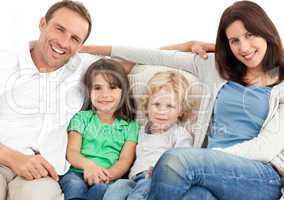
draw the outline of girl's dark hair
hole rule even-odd
[[[132,93],[130,90],[130,85],[126,74],[121,64],[118,62],[112,59],[103,58],[91,64],[85,74],[83,78],[83,83],[86,90],[86,94],[85,101],[83,105],[82,110],[96,109],[92,105],[90,94],[95,76],[101,74],[109,84],[116,86],[122,90],[121,99],[117,109],[114,114],[114,118],[121,118],[128,121],[130,120],[134,120],[136,115],[136,108],[133,97]]]
[[[265,39],[267,43],[267,48],[266,53],[262,61],[263,71],[269,73],[272,75],[279,75],[279,82],[284,79],[284,69],[283,50],[281,40],[278,32],[275,26],[265,12],[260,6],[255,3],[248,1],[238,1],[226,9],[221,17],[217,34],[216,43],[216,50],[215,57],[219,72],[220,76],[225,79],[235,81],[244,85],[248,85],[247,84],[244,79],[246,73],[247,67],[236,58],[233,54],[230,48],[228,39],[226,35],[226,30],[231,24],[237,20],[241,20],[247,30],[254,35],[259,36]]]

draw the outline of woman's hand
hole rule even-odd
[[[109,173],[108,173],[107,169],[104,168],[97,165],[91,161],[90,161],[86,163],[83,169],[84,171],[84,179],[86,183],[88,183],[89,186],[100,183],[109,183],[110,177]]]

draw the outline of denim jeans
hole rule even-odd
[[[84,181],[83,176],[83,174],[77,173],[70,171],[68,173],[61,177],[59,182],[62,190],[64,194],[64,199],[67,200],[102,200],[105,192],[108,186],[108,184],[97,184],[92,186],[88,186],[88,184]]]
[[[110,185],[107,189],[104,196],[103,200],[123,200],[127,199],[128,194],[132,191],[136,184],[134,181],[127,179],[120,179],[111,184]]]
[[[121,179],[110,185],[105,194],[104,199],[105,200],[143,200],[147,199],[148,194],[150,189],[151,179],[150,177],[146,177],[147,171],[144,171],[135,176],[130,179]]]
[[[182,200],[218,200],[209,190],[204,187],[197,186],[193,186],[192,188],[183,195]],[[220,200],[222,200],[221,198]]]
[[[218,151],[207,149],[177,148],[168,151],[161,157],[154,169],[152,178],[151,189],[149,195],[148,200],[171,200],[182,199],[201,200],[199,199],[240,200],[246,199],[255,200],[278,200],[280,197],[280,189],[283,184],[280,177],[270,164],[258,161],[250,160]]]

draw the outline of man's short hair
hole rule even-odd
[[[62,8],[66,8],[71,10],[77,13],[87,21],[89,25],[87,35],[83,42],[85,42],[89,36],[92,28],[92,22],[90,14],[86,7],[80,2],[71,0],[63,0],[61,1],[56,3],[51,6],[48,10],[45,15],[45,19],[47,23],[52,19],[54,13],[58,10]]]

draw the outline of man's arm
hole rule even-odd
[[[159,48],[162,50],[175,50],[187,52],[192,52],[201,56],[206,59],[208,57],[207,53],[210,52],[214,52],[215,50],[215,44],[198,41],[191,41],[183,43],[166,46]],[[83,53],[87,53],[95,55],[111,56],[112,46],[108,46],[106,45],[102,46],[98,45],[87,45],[82,47],[81,46],[80,52]],[[122,65],[127,73],[129,73],[132,69],[134,67],[135,63],[132,62],[124,59],[118,58],[117,59]]]
[[[110,56],[111,54],[112,46],[108,46],[104,45],[105,46],[97,45],[85,45],[81,47],[80,50],[81,53],[87,53],[95,55]]]
[[[88,53],[94,55],[110,56],[111,54],[112,46],[108,46],[90,45],[85,45],[87,46],[82,46],[80,50],[81,53]],[[123,67],[126,73],[128,74],[132,69],[135,65],[136,64],[132,62],[122,58],[117,57],[113,57],[113,59],[114,59],[120,63]]]
[[[9,166],[11,162],[11,155],[12,153],[10,149],[4,145],[0,144],[0,164],[2,165]]]
[[[175,50],[187,52],[192,52],[197,54],[205,58],[207,58],[207,53],[210,52],[214,52],[215,50],[215,44],[211,43],[204,42],[198,41],[189,41],[183,43],[175,44],[161,47],[160,49],[163,50]],[[101,46],[102,45],[85,45],[87,46],[83,46],[80,50],[80,52],[85,53],[87,53],[95,55],[100,55],[109,56],[111,55],[112,47],[112,46],[105,45]]]
[[[43,177],[50,176],[57,181],[59,179],[57,174],[55,170],[52,165],[47,162],[41,155],[26,155],[12,149],[4,145],[0,144],[0,164],[9,167],[15,174],[24,178],[28,180],[38,179]]]
[[[175,50],[187,52],[192,52],[197,54],[203,57],[203,58],[207,58],[207,53],[210,52],[214,52],[215,50],[215,44],[211,43],[209,43],[198,41],[187,41],[189,42],[182,43],[166,46],[159,48],[162,50]]]

